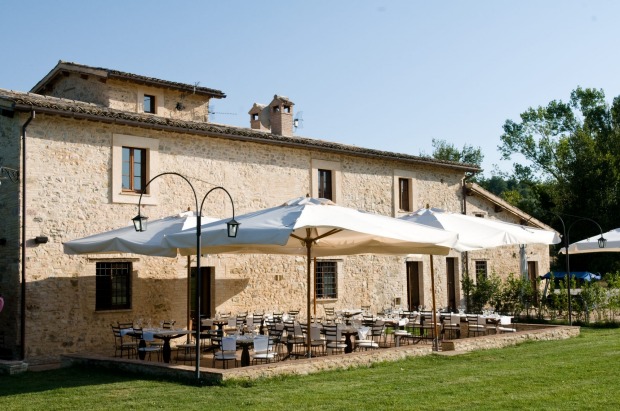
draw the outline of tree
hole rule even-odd
[[[484,157],[479,146],[475,148],[470,145],[464,145],[463,150],[458,150],[454,145],[443,140],[432,139],[433,151],[432,157],[439,160],[453,161],[477,166],[480,167],[484,158]]]
[[[620,97],[616,97],[610,106],[606,102],[603,90],[578,88],[572,92],[569,103],[553,100],[546,107],[529,108],[520,115],[520,122],[509,120],[505,122],[499,148],[504,159],[510,159],[513,154],[521,154],[528,162],[527,166],[520,164],[515,168],[535,176],[535,181],[546,184],[546,194],[549,198],[549,207],[559,212],[593,218],[603,226],[612,228],[620,226],[620,176]],[[571,232],[571,238],[583,238],[596,233],[587,225],[581,225]]]

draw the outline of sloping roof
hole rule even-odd
[[[34,110],[38,113],[43,113],[68,117],[161,130],[202,135],[267,144],[312,149],[328,152],[366,157],[401,161],[409,163],[431,165],[466,172],[476,172],[481,171],[477,166],[455,162],[438,160],[431,158],[364,148],[316,139],[295,136],[287,137],[268,132],[233,126],[168,118],[146,114],[117,110],[91,103],[15,91],[0,89],[0,103],[11,105],[15,111],[27,112]]]
[[[175,89],[181,91],[204,95],[216,98],[225,98],[226,96],[222,91],[210,88],[165,80],[104,68],[88,66],[60,60],[56,66],[41,80],[30,90],[34,93],[42,94],[47,86],[54,82],[56,78],[66,72],[73,72],[88,75],[92,75],[104,78],[111,78],[129,81],[150,86],[162,87]]]
[[[467,183],[466,189],[468,195],[476,195],[490,202],[496,206],[518,217],[522,222],[522,224],[542,229],[555,231],[553,228],[544,223],[516,207],[511,205],[511,204],[475,183]]]

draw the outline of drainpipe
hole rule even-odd
[[[467,205],[467,180],[473,177],[476,174],[466,174],[462,180],[462,214],[466,215]],[[463,273],[469,278],[469,256],[467,251],[462,252],[462,265]],[[467,307],[469,302],[469,298],[466,297],[466,301],[465,301]],[[469,307],[465,308],[469,309]]]
[[[26,334],[25,330],[26,324],[26,245],[26,129],[31,121],[35,118],[35,111],[31,110],[29,117],[22,127],[22,170],[20,174],[22,185],[22,227],[21,231],[22,236],[21,247],[21,320],[20,330],[21,332],[21,345],[20,354],[21,360],[25,360],[25,342]]]

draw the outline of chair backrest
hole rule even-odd
[[[137,340],[139,340],[143,338],[143,329],[141,328],[133,327],[132,337]]]
[[[335,315],[335,311],[334,307],[324,307],[325,315],[328,316],[333,316]]]
[[[118,327],[121,329],[133,328],[133,322],[118,322]]]
[[[226,337],[222,337],[221,343],[221,347],[222,351],[236,351],[236,337],[234,336],[224,336]]]
[[[122,337],[120,331],[120,327],[116,326],[111,324],[112,331],[116,341],[122,341]]]
[[[359,328],[358,329],[358,338],[361,340],[366,340],[368,337],[369,332],[370,334],[371,329],[370,327],[364,326]]]
[[[318,341],[316,340],[321,340],[321,329],[320,327],[312,324],[310,329],[311,331],[310,336],[311,334],[311,340]]]
[[[375,337],[382,336],[385,328],[385,324],[381,321],[382,322],[378,321],[371,327],[371,333],[373,337]]]
[[[267,352],[269,348],[269,337],[267,336],[262,335],[258,335],[253,338],[254,351],[257,352]]]
[[[306,334],[304,329],[299,322],[295,321],[294,324],[294,333],[295,337],[305,337]],[[307,324],[306,327],[304,328],[307,328]]]
[[[371,327],[374,322],[374,316],[370,315],[363,315],[362,318],[362,325],[364,326]]]
[[[268,333],[270,338],[276,341],[281,341],[282,336],[284,331],[284,327],[283,324],[273,324],[268,327]]]
[[[300,310],[289,310],[288,313],[289,317],[295,319],[296,319],[300,312]]]
[[[162,328],[165,329],[171,329],[175,322],[174,320],[164,320],[162,324]]]
[[[467,322],[472,325],[477,324],[478,320],[478,316],[476,315],[471,315],[469,314],[465,317],[467,318]]]
[[[337,325],[333,325],[329,324],[331,325],[324,325],[324,330],[325,336],[327,341],[340,341],[341,339],[341,332],[340,328],[337,327]]]

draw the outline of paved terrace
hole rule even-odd
[[[227,369],[211,368],[207,367],[212,364],[211,355],[205,355],[201,361],[201,383],[211,384],[233,379],[247,380],[284,375],[304,375],[329,370],[368,366],[374,363],[399,360],[404,358],[435,354],[436,355],[451,355],[483,349],[499,348],[516,345],[525,341],[559,340],[578,336],[581,328],[574,326],[561,326],[516,324],[518,332],[442,341],[442,352],[433,353],[431,344],[417,344],[386,348],[375,350],[317,357],[310,359],[287,360],[273,363]],[[158,362],[124,359],[85,353],[63,355],[60,366],[78,365],[123,370],[127,372],[195,383],[195,366],[191,365],[166,364]],[[0,372],[18,373],[28,369],[28,365],[21,362],[6,362],[0,362]],[[41,365],[30,369],[41,369]]]

